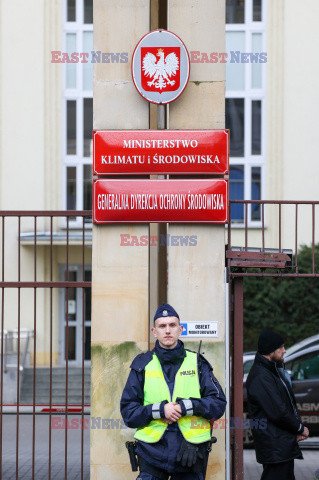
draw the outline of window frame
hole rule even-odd
[[[225,98],[239,98],[244,99],[244,157],[230,157],[230,169],[232,165],[244,165],[244,196],[243,200],[248,200],[252,199],[252,167],[261,167],[261,199],[265,199],[266,189],[266,101],[266,71],[265,64],[261,64],[261,74],[262,88],[256,89],[252,89],[252,62],[245,65],[245,90],[227,90],[227,84]],[[245,52],[252,52],[252,44],[253,34],[262,34],[262,51],[266,53],[266,0],[262,0],[262,21],[253,21],[253,0],[245,0],[245,23],[226,23],[226,36],[228,32],[245,32]],[[261,100],[261,155],[252,155],[251,151],[252,139],[252,100]],[[251,215],[252,213],[251,204],[248,204],[247,213],[248,214],[247,225],[250,228],[262,228],[262,216],[260,220],[252,220]],[[232,228],[245,228],[245,212],[243,222],[232,222]]]
[[[63,64],[62,87],[62,204],[64,209],[67,210],[67,167],[76,167],[76,187],[75,210],[83,210],[84,178],[83,170],[85,165],[93,165],[92,154],[88,157],[84,157],[84,143],[83,139],[84,129],[84,99],[88,98],[93,100],[93,81],[91,90],[83,90],[83,64],[80,62],[74,64],[76,68],[76,88],[72,89],[67,89],[66,83],[67,79],[67,64]],[[62,19],[63,32],[62,47],[62,52],[67,52],[67,34],[76,34],[76,52],[84,52],[83,40],[84,32],[93,32],[93,24],[84,23],[84,0],[76,0],[76,17],[74,22],[67,22],[67,16],[68,0],[63,0]],[[67,100],[76,100],[76,155],[67,155]],[[70,216],[69,225],[70,228],[82,228],[82,217],[77,217],[75,213],[74,218]],[[92,228],[91,222],[85,223],[85,228]],[[66,228],[66,220],[64,220],[61,228]]]

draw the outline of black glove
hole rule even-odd
[[[183,440],[182,444],[177,456],[177,462],[180,463],[184,467],[188,466],[187,467],[189,468],[193,466],[198,458],[203,459],[203,455],[199,450],[197,445],[193,444],[190,443],[185,440]]]

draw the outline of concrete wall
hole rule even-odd
[[[197,245],[193,247],[179,247],[169,246],[168,251],[168,301],[173,304],[183,321],[217,321],[219,332],[218,339],[204,339],[203,350],[214,368],[214,373],[225,389],[225,280],[224,275],[225,229],[224,225],[187,225],[169,224],[170,235],[197,235]],[[225,127],[225,71],[224,64],[218,63],[217,67],[213,64],[192,64],[189,84],[182,96],[169,107],[170,129],[217,129]],[[169,4],[169,29],[181,37],[189,50],[210,51],[209,45],[214,45],[214,51],[225,52],[225,2],[171,0]],[[225,430],[215,430],[214,434],[219,439],[210,456],[206,479],[225,479]],[[187,347],[193,350],[198,350],[198,341],[188,340]]]
[[[120,246],[120,233],[128,233],[132,235],[148,235],[148,225],[111,225],[107,226],[93,226],[92,293],[92,375],[91,416],[96,417],[120,419],[119,401],[129,372],[129,366],[136,353],[148,350],[149,330],[148,322],[149,310],[149,254],[148,247],[135,247],[133,253],[130,247]],[[94,70],[94,129],[149,129],[149,106],[140,96],[134,87],[130,71],[130,63],[107,66],[96,64]],[[138,0],[94,0],[94,49],[104,51],[133,51],[138,40],[150,29],[150,12],[149,3]],[[134,479],[137,475],[131,472],[125,447],[125,441],[132,437],[133,431],[116,429],[109,430],[97,429],[91,430],[91,479]]]
[[[130,247],[119,247],[119,237],[122,232],[139,235],[148,233],[148,226],[126,225],[93,226],[92,345],[92,390],[91,413],[93,417],[120,419],[119,401],[129,370],[129,365],[135,354],[148,348],[149,333],[148,312],[149,280],[148,247],[136,247],[133,253]],[[225,385],[225,295],[224,272],[224,226],[195,226],[170,224],[168,232],[174,235],[197,234],[199,243],[197,247],[168,248],[168,301],[174,305],[183,319],[217,320],[219,324],[219,336],[217,341],[205,344],[206,355],[215,366],[215,372],[221,383]],[[94,71],[94,128],[115,129],[149,128],[148,118],[149,106],[134,89],[128,64],[118,64],[109,69],[97,64]],[[192,71],[189,85],[181,97],[169,107],[170,129],[199,128],[224,128],[224,106],[225,74],[223,66],[218,66],[217,71],[210,65],[199,65]],[[125,48],[133,51],[135,44],[149,29],[149,10],[138,1],[122,2],[110,2],[95,1],[94,49],[103,51],[107,44],[108,50]],[[169,29],[181,36],[189,50],[206,50],[207,42],[212,43],[223,52],[224,48],[225,11],[223,2],[207,2],[171,1],[169,12]],[[91,475],[94,480],[105,478],[119,479],[136,478],[129,468],[127,453],[124,447],[125,440],[132,438],[133,432],[119,429],[91,429]],[[223,431],[218,431],[218,443],[211,459],[207,478],[221,479],[225,477],[225,440]],[[188,347],[196,348],[193,342],[187,342]],[[119,33],[118,25],[124,26]]]

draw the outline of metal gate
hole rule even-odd
[[[91,211],[1,211],[1,256],[0,279],[1,295],[0,436],[0,478],[4,480],[10,478],[89,479],[89,426],[90,399],[87,387],[90,383],[90,371],[87,366],[88,348],[90,341],[89,320],[91,281],[86,273],[91,264]],[[72,353],[74,346],[74,325],[73,312],[81,306],[82,315],[81,352],[77,352],[81,359],[80,365],[72,367]],[[59,294],[62,290],[64,300],[64,321],[59,322]],[[76,282],[70,274],[73,264],[77,265],[80,273]],[[64,325],[62,352],[59,351],[60,325]],[[64,278],[58,278],[63,265]],[[74,295],[79,290],[81,295]]]
[[[309,278],[317,277],[319,273],[316,269],[316,255],[315,248],[316,226],[319,231],[316,222],[316,208],[319,204],[319,201],[244,201],[231,201],[230,208],[235,209],[241,209],[242,226],[240,244],[235,246],[232,245],[233,237],[237,232],[233,225],[228,225],[228,243],[226,247],[226,261],[228,276],[230,284],[229,306],[230,316],[230,355],[232,360],[230,394],[231,392],[231,417],[243,420],[243,310],[244,302],[243,287],[244,277]],[[237,425],[231,432],[231,478],[235,480],[243,480],[244,476],[243,453],[243,428]],[[300,272],[298,265],[298,247],[302,236],[302,242],[311,244],[312,258],[312,272]],[[253,209],[259,209],[259,222],[257,226],[260,234],[256,248],[256,234],[250,243],[250,237],[254,231],[254,227],[249,220]],[[272,228],[272,232],[267,233],[267,223]],[[289,243],[289,249],[284,248],[284,243]]]
[[[92,285],[85,272],[91,261],[91,211],[1,211],[1,266],[0,275],[1,299],[0,428],[0,478],[43,478],[54,479],[89,478],[89,422],[90,402],[86,400],[86,383],[89,372],[85,371],[86,327],[88,320],[86,316],[86,302]],[[231,336],[230,351],[232,359],[231,392],[231,417],[243,418],[243,279],[248,276],[309,277],[317,277],[315,255],[316,207],[319,202],[247,201],[231,201],[231,207],[242,209],[241,239],[235,248],[232,244],[233,236],[239,232],[234,223],[228,225],[228,243],[226,247],[226,260],[230,289]],[[300,209],[309,208],[308,233],[312,247],[312,273],[301,273],[298,269],[299,221]],[[81,366],[74,373],[69,351],[74,349],[73,322],[75,299],[82,304]],[[243,480],[243,430],[238,427],[232,431],[232,479]],[[260,248],[250,243],[251,225],[248,218],[257,204],[259,211]],[[64,300],[64,339],[63,353],[58,351],[59,310],[57,292],[62,290]],[[276,217],[277,244],[267,244],[267,216],[270,212],[273,226]],[[282,224],[286,217],[284,208],[290,208],[289,223],[293,246],[288,252],[284,247],[287,225]],[[75,282],[69,274],[75,264],[81,273]],[[80,387],[80,395],[73,392],[74,384]],[[31,397],[30,403],[24,395],[24,387]],[[62,264],[65,275],[64,279],[59,278]],[[45,396],[37,395],[47,387]],[[12,401],[5,401],[9,392]],[[79,289],[82,295],[74,294]]]

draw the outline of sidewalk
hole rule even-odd
[[[16,415],[3,415],[3,443],[2,480],[16,480]],[[35,453],[35,480],[48,480],[49,420],[48,414],[42,416],[36,416]],[[27,480],[31,480],[32,476],[32,415],[20,415],[19,420],[20,424],[19,433],[19,479]],[[52,430],[52,447],[51,480],[61,480],[65,479],[65,430]],[[68,433],[68,480],[79,480],[81,476],[81,430],[74,430],[70,429]],[[89,473],[90,431],[88,428],[84,433],[84,480],[89,480]],[[77,418],[75,415],[71,418]]]
[[[296,480],[313,480],[315,472],[319,469],[319,450],[307,450],[303,449],[302,452],[303,452],[304,460],[295,460],[295,476]],[[259,480],[261,476],[262,470],[262,465],[258,464],[256,461],[255,453],[254,449],[248,450],[244,450],[244,480]]]

